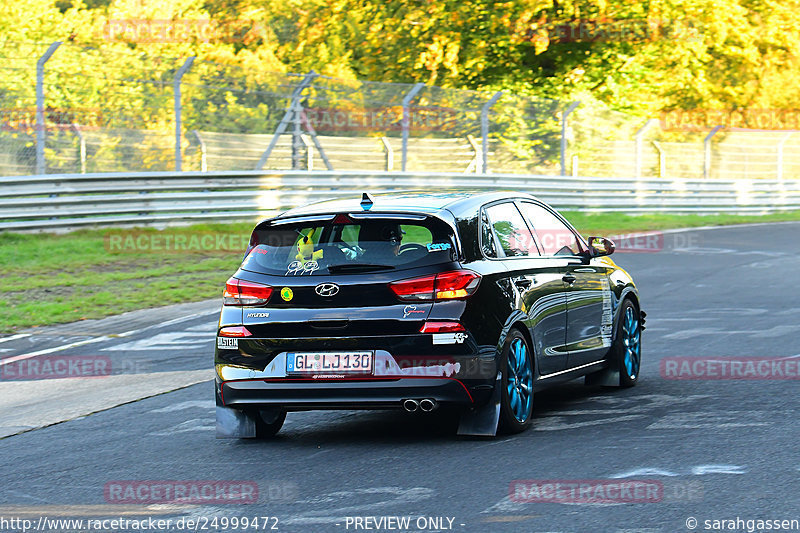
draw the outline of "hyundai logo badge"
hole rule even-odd
[[[326,297],[330,297],[334,296],[339,292],[340,288],[337,284],[333,283],[321,283],[315,287],[315,291],[319,296]]]

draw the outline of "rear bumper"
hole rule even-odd
[[[404,399],[431,398],[440,403],[469,406],[487,402],[492,389],[486,386],[479,386],[471,390],[459,379],[435,377],[406,377],[397,379],[341,379],[337,380],[301,379],[273,380],[253,379],[229,381],[216,381],[223,406],[241,409],[272,406],[292,410],[315,409],[369,409],[400,408]]]
[[[317,409],[376,409],[401,407],[403,400],[429,398],[441,403],[468,406],[484,405],[490,399],[496,377],[496,362],[493,347],[486,347],[483,351],[462,345],[443,346],[440,354],[410,355],[421,351],[407,349],[404,354],[392,353],[384,349],[375,349],[373,371],[371,375],[287,374],[287,352],[274,353],[269,360],[253,361],[249,354],[232,352],[229,360],[223,358],[223,350],[217,350],[216,374],[218,405],[238,409],[277,406],[290,410]],[[378,343],[373,340],[356,339],[350,349],[358,349],[360,343],[373,346]],[[317,343],[328,348],[343,343],[348,339],[337,339],[335,343]]]

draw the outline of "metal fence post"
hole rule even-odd
[[[207,169],[207,147],[204,141],[196,129],[191,131],[191,133],[195,138],[198,143],[201,157],[201,171],[206,173]]]
[[[655,141],[651,141],[653,145],[658,153],[659,159],[659,173],[658,177],[663,178],[666,173],[666,160],[664,151],[661,146],[660,143],[654,140]]]
[[[646,132],[658,119],[650,119],[635,133],[635,178],[641,178],[642,170],[643,137]]]
[[[392,171],[394,168],[394,152],[390,144],[388,139],[385,137],[380,137],[383,146],[385,157],[385,171]]]
[[[262,170],[270,156],[280,137],[285,131],[292,120],[300,121],[302,117],[298,114],[302,110],[302,106],[299,101],[302,92],[313,83],[314,79],[320,75],[312,69],[294,89],[291,95],[291,100],[284,115],[274,133],[270,143],[267,148],[262,154],[258,162],[255,167],[255,170]],[[299,110],[296,118],[295,113],[299,106]]]
[[[704,139],[704,159],[703,178],[710,178],[711,162],[711,139],[720,129],[724,128],[724,125],[716,125]]]
[[[477,173],[481,173],[481,152],[474,137],[469,133],[466,138],[468,143],[473,151],[473,157],[468,165],[464,171],[464,173],[468,173],[472,172]]]
[[[72,128],[78,137],[79,141],[79,153],[81,174],[86,174],[86,146],[85,137],[79,128],[79,124],[73,123]]]
[[[476,169],[476,172],[481,173],[488,173],[489,134],[489,119],[488,115],[490,109],[499,99],[503,95],[503,91],[497,91],[489,101],[485,103],[481,110],[481,122],[482,152],[480,164],[480,168]]]
[[[561,175],[566,177],[566,154],[567,144],[566,135],[567,119],[569,115],[574,109],[580,105],[580,101],[573,101],[570,105],[562,114],[561,125],[561,135],[560,158]]]
[[[299,112],[302,123],[304,123],[307,131],[310,137],[310,141],[319,153],[328,171],[334,170],[319,140],[315,129],[305,113],[305,111],[301,101]],[[313,159],[313,151],[311,151],[309,157]],[[311,149],[307,142],[308,150],[312,150]]]
[[[313,144],[311,140],[309,135],[304,134],[300,133],[300,138],[305,148],[306,156],[306,169],[304,170],[313,171],[314,169]],[[294,169],[292,170],[297,170],[300,168]]]
[[[173,80],[174,107],[175,125],[175,168],[176,172],[181,172],[182,161],[181,152],[181,113],[182,109],[181,102],[181,91],[180,86],[182,77],[191,66],[195,60],[195,56],[190,56],[184,63],[177,72]]]
[[[785,144],[788,140],[795,132],[791,131],[793,132],[789,132],[779,141],[777,149],[777,167],[776,169],[777,179],[782,181],[784,176],[784,148]]]
[[[407,165],[407,155],[409,131],[410,126],[409,107],[411,101],[425,85],[424,83],[417,83],[412,88],[404,97],[402,101],[402,109],[403,113],[402,122],[402,139],[401,170],[405,172]]]
[[[291,143],[292,150],[291,154],[292,164],[292,170],[300,170],[301,168],[300,162],[302,154],[301,155],[302,148],[307,145],[302,138],[302,129],[301,124],[303,107],[299,99],[295,99],[293,103],[293,118],[292,145]]]
[[[63,42],[57,41],[52,43],[42,56],[38,58],[36,66],[36,169],[36,174],[46,174],[46,169],[44,151],[46,138],[44,112],[44,65]]]

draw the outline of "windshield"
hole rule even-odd
[[[456,245],[451,228],[442,221],[432,217],[419,220],[374,217],[361,220],[353,219],[345,215],[331,216],[331,220],[289,224],[275,224],[257,230],[257,245],[253,247],[243,261],[242,269],[266,274],[291,276],[339,274],[411,268],[455,261],[457,257]]]

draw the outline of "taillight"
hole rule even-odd
[[[437,274],[436,279],[436,299],[449,299],[464,298],[472,294],[477,288],[480,281],[480,275],[471,271],[461,270]]]
[[[226,287],[223,296],[223,304],[233,306],[250,306],[263,305],[267,303],[273,291],[271,286],[255,283],[231,277],[226,283]]]
[[[467,331],[461,323],[452,321],[430,321],[424,323],[420,329],[420,333],[440,333],[463,332]]]
[[[435,281],[436,275],[427,276],[394,282],[389,284],[390,289],[394,292],[396,296],[402,300],[434,300]]]
[[[467,270],[457,270],[390,283],[389,287],[400,300],[427,301],[465,298],[474,293],[477,288],[481,278],[480,274]]]
[[[232,327],[224,327],[219,330],[218,336],[225,337],[248,337],[253,335],[246,327],[242,326],[234,326]]]

